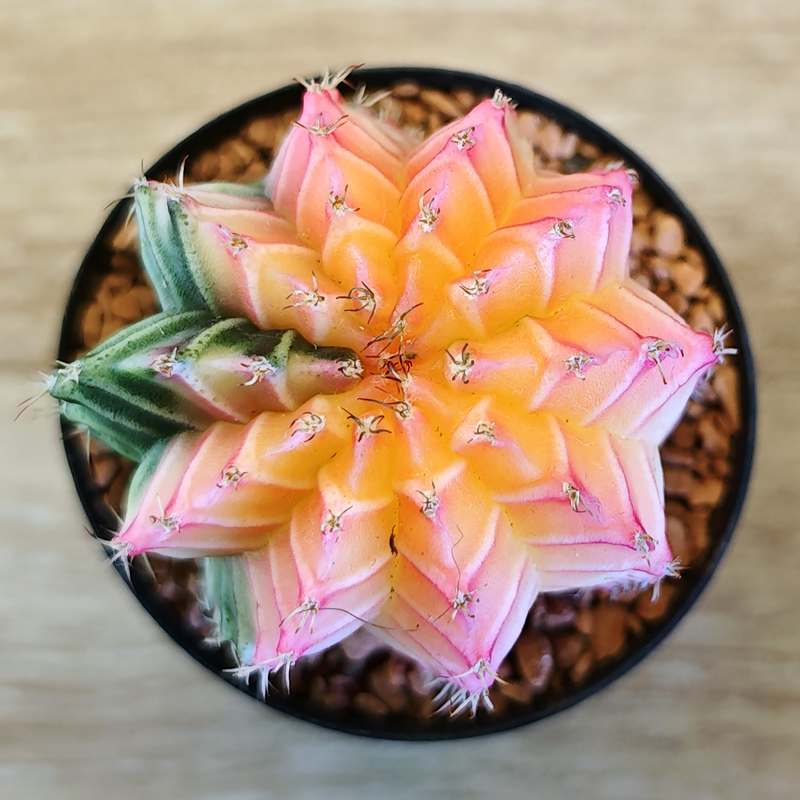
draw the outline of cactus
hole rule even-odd
[[[302,658],[334,645],[363,624],[441,679],[443,703],[454,713],[490,704],[488,692],[538,593],[627,585],[657,585],[680,571],[665,535],[664,494],[658,447],[675,425],[700,377],[727,352],[723,337],[693,331],[666,305],[627,276],[631,226],[631,175],[621,168],[558,177],[536,174],[528,144],[517,130],[514,106],[500,91],[415,147],[403,132],[375,118],[364,105],[345,103],[333,78],[307,84],[300,116],[283,141],[263,185],[168,185],[141,179],[133,190],[143,263],[164,311],[113,336],[77,361],[59,368],[49,387],[66,415],[139,462],[113,549],[124,558],[152,551],[179,557],[205,557],[208,601],[217,608],[220,636],[233,642],[243,678],[256,674],[263,684]]]

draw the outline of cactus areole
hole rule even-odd
[[[730,352],[723,337],[692,330],[670,307],[628,277],[633,170],[619,166],[568,175],[537,174],[530,144],[518,130],[514,99],[530,103],[523,90],[497,90],[463,116],[421,141],[373,114],[367,103],[344,99],[339,75],[303,84],[300,114],[283,139],[264,181],[246,185],[138,180],[132,191],[141,260],[162,309],[125,329],[56,371],[48,386],[65,416],[137,463],[122,518],[108,544],[119,565],[148,552],[203,560],[206,598],[238,663],[226,676],[264,693],[284,686],[292,665],[339,642],[362,626],[422,665],[437,685],[439,705],[452,715],[491,717],[490,690],[539,593],[659,585],[681,571],[665,533],[664,486],[658,447],[677,423],[696,384]]]

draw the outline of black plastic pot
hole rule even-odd
[[[647,635],[625,653],[624,658],[596,671],[588,684],[571,694],[549,700],[540,698],[534,706],[500,717],[479,714],[474,720],[434,717],[422,725],[413,720],[403,721],[393,717],[371,720],[316,709],[278,693],[266,698],[267,705],[319,725],[353,733],[383,738],[426,740],[458,738],[500,731],[537,721],[570,707],[615,681],[651,652],[669,634],[698,598],[717,566],[733,534],[745,498],[754,450],[756,409],[754,366],[744,323],[733,289],[717,256],[696,220],[665,182],[641,158],[607,132],[568,107],[524,88],[473,74],[426,68],[359,69],[351,79],[374,90],[401,81],[414,81],[420,85],[447,91],[463,89],[488,96],[497,87],[516,101],[520,108],[539,112],[625,162],[637,171],[643,186],[660,208],[681,218],[689,244],[700,250],[709,271],[709,282],[723,298],[730,326],[734,329],[739,350],[737,359],[742,426],[734,441],[734,464],[727,496],[711,515],[710,547],[701,570],[692,569],[681,583],[681,593],[667,618],[648,629]],[[174,174],[183,159],[201,154],[240,130],[251,119],[284,112],[299,105],[302,87],[296,83],[255,99],[216,118],[176,146],[147,171],[147,177],[160,179]],[[132,569],[129,586],[146,611],[186,651],[208,669],[255,697],[256,689],[235,683],[222,671],[235,665],[226,649],[205,646],[196,632],[159,593],[144,571]],[[86,255],[76,277],[65,311],[58,358],[69,361],[76,348],[73,340],[76,314],[108,256],[104,243],[129,211],[125,200],[113,209]],[[79,496],[96,537],[104,540],[117,525],[92,479],[82,446],[74,438],[64,437],[64,447]]]

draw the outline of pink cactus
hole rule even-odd
[[[262,329],[293,329],[314,345],[348,348],[357,353],[346,381],[312,397],[262,412],[249,422],[216,421],[203,432],[180,433],[171,440],[114,541],[129,555],[152,550],[179,556],[241,555],[253,629],[240,672],[268,675],[339,641],[363,623],[441,678],[450,709],[476,711],[516,639],[537,593],[622,584],[650,585],[678,572],[665,533],[659,445],[674,426],[699,378],[722,352],[711,336],[693,331],[667,306],[628,278],[627,258],[631,233],[631,184],[623,169],[549,178],[536,173],[511,103],[499,92],[416,147],[360,106],[346,105],[331,80],[307,87],[300,117],[283,141],[266,181],[266,199],[244,199],[152,184],[145,189],[183,213],[193,255],[188,268],[207,303],[220,314],[247,318]]]

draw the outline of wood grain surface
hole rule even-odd
[[[800,4],[784,0],[742,0],[561,2],[444,0],[393,2],[157,0],[0,0],[0,476],[0,796],[24,800],[117,798],[351,800],[590,798],[615,800],[795,798],[800,796],[800,539],[798,535],[800,351]],[[160,632],[126,591],[86,533],[48,404],[12,423],[16,404],[34,390],[25,384],[52,366],[62,306],[82,253],[116,197],[145,164],[217,112],[302,75],[361,61],[374,65],[412,63],[467,69],[522,83],[574,106],[614,132],[652,163],[697,214],[730,271],[749,324],[758,364],[760,412],[758,456],[750,496],[732,548],[695,610],[649,660],[600,695],[543,724],[495,737],[449,744],[399,744],[362,740],[314,728],[263,709],[202,670]]]

